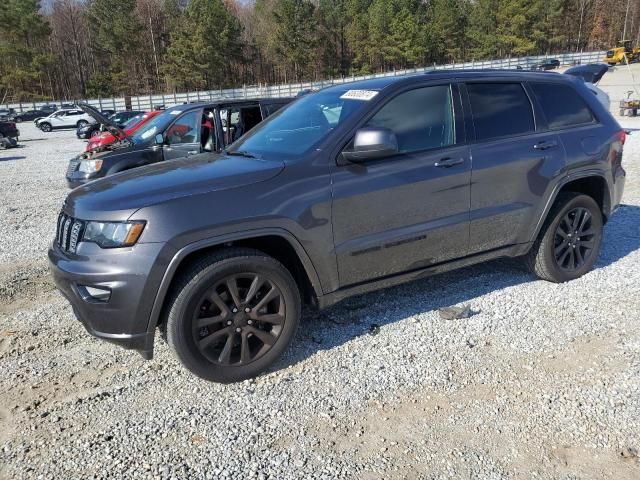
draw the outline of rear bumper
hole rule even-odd
[[[53,244],[48,253],[52,277],[58,289],[71,304],[75,315],[91,335],[129,349],[138,350],[147,360],[152,357],[155,330],[148,331],[149,313],[156,295],[149,294],[148,283],[149,274],[164,244],[140,244],[128,249],[100,249],[97,245],[89,244],[87,250],[96,253],[89,256],[65,254],[57,245]],[[108,301],[102,301],[90,295],[86,286],[111,291]]]

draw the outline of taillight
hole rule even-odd
[[[626,138],[627,135],[625,130],[622,130],[617,133],[617,138],[623,146],[625,144]]]

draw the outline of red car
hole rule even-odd
[[[125,125],[124,133],[129,136],[130,136],[150,120],[162,112],[159,110],[154,110],[131,118]],[[98,135],[90,138],[87,144],[85,151],[93,151],[104,147],[115,142],[116,138],[110,132],[106,131]]]

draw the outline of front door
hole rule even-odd
[[[165,141],[166,145],[163,148],[163,156],[165,160],[185,157],[197,154],[201,152],[200,134],[202,122],[202,113],[199,109],[184,114],[175,121],[167,130],[165,134]]]
[[[343,286],[416,269],[466,255],[469,241],[469,187],[471,169],[468,147],[462,144],[461,117],[457,123],[453,110],[460,111],[459,96],[452,93],[452,87],[448,84],[418,88],[400,93],[387,102],[365,125],[390,128],[397,136],[400,154],[363,163],[336,166],[333,175],[333,216],[334,239],[341,285]]]

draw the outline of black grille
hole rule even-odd
[[[69,163],[67,171],[67,176],[70,176],[78,169],[80,162],[79,160],[71,160]]]
[[[77,245],[81,238],[84,231],[85,223],[81,220],[75,219],[63,213],[60,213],[57,224],[56,237],[56,243],[62,250],[73,253],[76,252]]]

